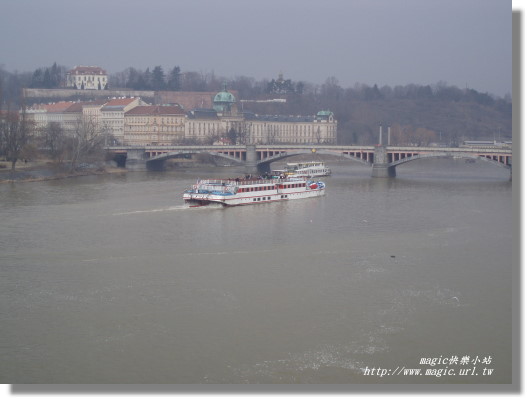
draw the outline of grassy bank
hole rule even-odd
[[[17,162],[15,170],[11,171],[11,162],[0,161],[0,183],[25,182],[32,182],[39,181],[54,180],[80,176],[99,175],[113,173],[126,173],[126,169],[105,166],[85,165],[74,170],[70,169],[69,165],[55,163],[48,160],[34,160],[36,161]]]

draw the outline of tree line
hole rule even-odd
[[[92,120],[80,118],[74,122],[72,128],[67,131],[57,122],[51,122],[42,129],[36,129],[34,122],[28,119],[25,107],[20,110],[5,110],[0,112],[0,157],[11,163],[11,172],[15,171],[16,163],[22,160],[33,159],[42,156],[51,160],[71,172],[86,165],[100,167],[105,157],[104,146],[112,137]]]
[[[174,67],[166,74],[162,67],[163,66],[155,66],[151,71],[149,67],[144,70],[130,67],[121,72],[114,73],[109,76],[109,81],[110,87],[115,88],[151,91],[177,91],[181,90],[182,84],[181,71],[179,66]]]
[[[315,95],[323,100],[341,100],[356,99],[370,101],[389,99],[417,99],[462,102],[474,102],[481,105],[492,106],[504,106],[511,101],[510,94],[503,98],[471,89],[461,89],[441,81],[433,85],[421,85],[413,84],[392,86],[385,85],[379,88],[377,84],[371,86],[359,83],[347,88],[341,86],[335,77],[328,77],[323,84],[316,85],[303,81],[294,81],[290,79],[264,79],[258,80],[245,76],[230,78],[216,76],[213,71],[208,73],[190,71],[182,72],[180,66],[175,66],[166,73],[161,65],[143,69],[128,67],[122,71],[109,74],[110,87],[115,89],[193,91],[216,91],[220,89],[223,82],[227,82],[230,89],[237,90],[244,99],[252,98],[265,94],[288,95],[296,94],[310,96]],[[55,62],[50,67],[40,67],[31,72],[8,72],[0,66],[0,77],[4,88],[11,88],[11,92],[23,87],[38,88],[59,88],[63,84],[68,68]]]
[[[47,89],[58,88],[62,85],[65,80],[67,69],[66,67],[57,65],[56,61],[51,67],[44,67],[38,68],[34,71],[32,75],[31,80],[29,87],[32,88],[45,88]]]

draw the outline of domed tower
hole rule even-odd
[[[316,116],[316,118],[315,120],[319,122],[333,122],[334,118],[334,114],[330,111],[329,110],[325,110],[323,111],[319,111]]]
[[[215,95],[213,101],[213,109],[217,112],[223,114],[229,114],[232,112],[236,112],[236,101],[235,97],[231,93],[227,91],[226,86],[227,86],[225,82],[224,84],[223,90]]]

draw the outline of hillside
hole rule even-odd
[[[339,138],[342,143],[359,143],[363,144],[376,142],[379,129],[378,126],[381,121],[385,127],[389,123],[393,127],[398,126],[413,130],[421,128],[432,132],[436,135],[431,141],[441,141],[452,144],[468,139],[498,139],[498,135],[502,139],[510,139],[512,135],[512,114],[511,107],[505,107],[501,109],[495,106],[484,105],[462,101],[458,102],[431,99],[426,100],[394,99],[369,101],[359,100],[352,102],[347,110],[338,110],[336,116],[339,121]]]
[[[410,136],[418,130],[427,130],[428,142],[433,141],[455,145],[464,140],[474,140],[493,139],[510,140],[512,136],[512,104],[502,99],[492,100],[482,103],[463,97],[456,100],[440,98],[438,95],[427,98],[385,98],[367,99],[354,96],[335,98],[319,96],[293,95],[287,97],[287,103],[277,103],[251,104],[246,107],[255,113],[276,114],[315,114],[318,110],[327,109],[333,111],[339,123],[338,130],[339,144],[373,144],[377,142],[380,122],[384,126],[385,132],[388,124],[392,126],[392,144],[397,144],[398,139],[400,144],[413,144],[404,139],[404,132],[397,136],[395,129],[405,132]]]

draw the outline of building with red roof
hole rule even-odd
[[[139,97],[131,98],[115,98],[105,103],[101,110],[103,127],[107,133],[113,135],[113,144],[120,144],[124,143],[124,133],[125,129],[124,125],[125,117],[125,113],[139,106],[149,105]]]

